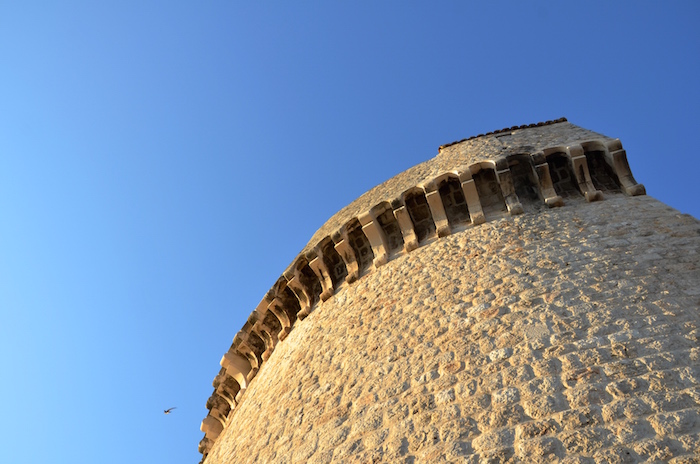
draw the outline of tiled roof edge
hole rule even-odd
[[[563,122],[567,122],[567,118],[563,117],[562,118],[526,125],[514,126],[507,128],[505,128],[484,134],[481,134],[442,145],[439,148],[439,150],[449,147],[453,145],[478,138],[502,133],[523,129],[539,127],[550,125]]]

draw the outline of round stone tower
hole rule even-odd
[[[661,461],[700,462],[700,222],[649,197],[632,176],[621,142],[560,120],[501,130],[442,146],[437,156],[375,187],[332,217],[315,235],[254,310],[223,358],[201,430],[206,434],[200,445],[204,463],[489,462],[566,462],[575,463]]]

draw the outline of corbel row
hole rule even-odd
[[[372,268],[386,264],[392,257],[404,252],[408,253],[435,239],[449,235],[458,227],[482,224],[488,219],[481,202],[480,187],[474,179],[493,179],[498,190],[495,195],[503,211],[511,215],[523,214],[524,209],[516,192],[516,180],[510,169],[513,158],[506,157],[495,161],[485,161],[442,174],[425,183],[406,190],[397,198],[390,202],[385,201],[349,221],[304,254],[299,255],[268,292],[234,338],[231,347],[221,360],[222,369],[214,381],[214,393],[207,403],[209,414],[202,423],[201,429],[205,434],[199,449],[205,456],[224,427],[248,386],[278,344],[288,336],[296,320],[306,318],[318,302],[329,299],[343,283],[351,284]],[[564,201],[552,182],[550,167],[553,157],[564,156],[579,190],[588,202],[603,199],[602,191],[595,189],[589,168],[588,158],[592,153],[601,154],[620,187],[629,196],[645,194],[644,186],[636,183],[630,171],[625,152],[619,140],[607,141],[593,141],[549,148],[527,155],[531,178],[535,180],[540,198],[548,207],[562,206]]]

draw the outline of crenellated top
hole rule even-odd
[[[200,427],[205,434],[199,448],[205,457],[243,397],[247,387],[278,344],[286,338],[298,320],[303,320],[320,303],[331,297],[341,285],[351,284],[376,267],[382,266],[394,258],[456,231],[509,215],[536,213],[544,208],[558,207],[580,198],[590,202],[604,199],[605,194],[644,195],[645,187],[634,180],[621,142],[581,128],[561,120],[507,129],[442,146],[437,157],[412,168],[369,191],[332,217],[317,233],[270,289],[234,338],[231,347],[221,360],[222,369],[213,381],[214,392],[207,402],[209,413]]]

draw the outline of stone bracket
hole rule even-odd
[[[252,369],[257,373],[262,364],[261,353],[257,353],[254,347],[255,343],[249,343],[252,330],[255,319],[251,321],[252,315],[251,315],[243,327],[234,337],[232,347],[238,351],[242,355],[246,357],[250,360]]]
[[[437,187],[434,182],[429,182],[424,188],[426,195],[426,199],[432,215],[436,228],[438,237],[444,237],[450,235],[451,231],[448,219],[445,211],[444,206]]]
[[[334,289],[330,270],[327,268],[322,250],[318,246],[313,249],[313,256],[306,256],[309,261],[309,266],[316,275],[320,282],[322,287],[322,292],[320,296],[321,300],[325,301],[333,295],[335,290]]]
[[[203,456],[205,459],[208,454],[213,444],[213,441],[208,439],[205,433],[205,437],[200,441],[198,448],[198,450]],[[204,459],[203,460],[200,462],[204,462]],[[200,428],[201,430],[201,425]]]
[[[291,324],[289,324],[289,319],[285,313],[283,317],[275,311],[271,309],[271,299],[267,294],[261,301],[252,313],[257,314],[257,321],[254,327],[258,332],[264,332],[275,346],[280,339],[281,341],[280,335],[285,329],[285,322],[289,325],[291,331]],[[278,321],[282,328],[279,333],[275,333],[273,328],[264,323],[267,313],[272,313]]]
[[[569,152],[571,161],[573,166],[579,189],[584,195],[587,201],[590,202],[604,199],[601,191],[596,190],[591,179],[586,156],[585,156],[583,148],[579,145],[574,145],[567,148]]]
[[[557,195],[552,182],[548,164],[547,163],[543,153],[538,153],[531,156],[534,162],[540,188],[541,195],[546,205],[551,208],[563,206],[564,202],[561,196]]]
[[[275,348],[278,341],[278,334],[273,330],[266,324],[261,320],[255,325],[255,329],[261,336],[266,345],[266,348],[261,357],[264,363],[270,356]]]
[[[466,170],[459,175],[459,179],[461,183],[461,187],[467,204],[472,224],[476,225],[484,223],[486,220],[479,197],[475,182],[474,181],[469,170]]]
[[[231,389],[231,382],[237,384],[240,391],[240,384],[228,374],[225,368],[222,368],[219,374],[217,375],[212,384],[215,388],[214,393],[227,402],[231,410],[235,409],[237,403],[235,400],[236,392]]]
[[[235,400],[235,396],[222,385],[221,385],[214,391],[227,402],[232,410],[234,410],[238,403]]]
[[[284,310],[281,302],[279,298],[275,298],[269,303],[268,307],[269,311],[273,313],[277,317],[280,322],[282,329],[278,335],[278,340],[284,340],[288,335],[291,331],[292,323],[288,315]]]
[[[346,278],[346,283],[352,283],[358,279],[360,271],[358,262],[353,249],[349,242],[347,231],[343,228],[340,232],[333,234],[332,239],[334,247],[345,263],[348,274]]]
[[[215,392],[209,399],[207,402],[207,406],[209,410],[209,416],[213,417],[224,427],[225,427],[230,409],[228,402]]]
[[[209,415],[201,422],[200,430],[205,433],[205,437],[210,440],[216,440],[224,428],[220,421],[213,417],[214,416]]]
[[[497,163],[497,169],[496,173],[507,208],[511,216],[521,214],[524,212],[523,207],[519,200],[515,191],[512,174],[509,168],[506,160],[502,160]]]
[[[402,234],[404,242],[404,248],[406,252],[410,252],[417,248],[418,248],[418,241],[410,215],[405,205],[401,203],[396,205],[393,211],[394,216],[396,219]]]
[[[302,320],[310,314],[312,298],[307,292],[307,290],[301,282],[298,269],[295,262],[294,268],[288,270],[284,275],[287,280],[287,285],[298,299],[300,307],[301,308],[297,316]]]
[[[645,185],[637,183],[633,176],[627,160],[626,152],[622,147],[621,140],[617,139],[607,143],[608,154],[610,158],[609,160],[621,183],[623,191],[629,196],[646,195]]]
[[[374,214],[370,211],[362,214],[357,218],[362,226],[362,230],[369,241],[375,257],[373,262],[376,267],[380,267],[388,262],[389,255],[388,250],[389,250],[388,241],[386,235],[380,226]]]
[[[241,391],[245,390],[249,384],[248,377],[252,369],[252,367],[248,358],[234,351],[229,350],[229,352],[225,353],[220,362],[220,364],[233,379],[239,384]]]

